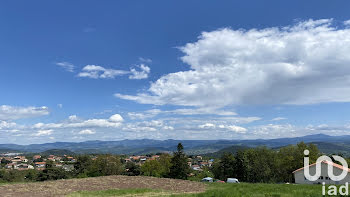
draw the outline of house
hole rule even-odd
[[[199,165],[192,165],[191,168],[196,171],[201,171],[202,170]]]
[[[41,158],[41,155],[34,155],[33,158],[33,160],[36,160]]]
[[[21,170],[26,170],[33,169],[35,168],[31,165],[25,164],[18,164],[17,166],[16,164],[16,169]]]
[[[203,167],[207,166],[208,168],[209,164],[210,163],[206,162],[202,161],[204,162],[200,162],[200,166]]]
[[[202,160],[202,156],[199,155],[195,157],[199,160]]]
[[[350,182],[350,173],[347,174],[345,178],[343,180],[339,181],[335,181],[331,180],[328,174],[328,167],[330,164],[333,168],[333,174],[337,176],[341,174],[344,169],[348,172],[350,172],[350,169],[346,168],[345,168],[341,165],[328,161],[322,161],[321,164],[321,174],[317,181],[309,181],[304,175],[304,167],[293,171],[294,176],[295,180],[295,183],[300,184],[321,184],[324,182],[327,184],[345,184],[346,182]],[[309,171],[310,175],[315,175],[316,171],[316,163],[309,165]]]
[[[34,163],[36,168],[45,168],[46,166],[46,162],[36,162]]]
[[[13,163],[21,163],[23,161],[21,159],[15,158],[10,161]]]
[[[5,169],[16,169],[16,163],[9,163],[5,165]]]
[[[140,162],[144,162],[148,159],[146,158],[142,158],[141,157]]]

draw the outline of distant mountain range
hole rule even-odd
[[[322,152],[327,154],[336,153],[336,154],[341,153],[344,155],[350,155],[350,135],[342,136],[330,136],[322,134],[317,134],[300,137],[290,138],[268,139],[244,140],[162,140],[143,139],[135,140],[107,141],[64,142],[60,142],[40,144],[21,145],[11,144],[0,144],[0,152],[24,152],[39,153],[47,151],[60,152],[58,149],[62,149],[73,152],[77,154],[92,153],[130,154],[135,155],[141,154],[165,152],[171,152],[175,150],[178,143],[182,143],[187,154],[204,154],[213,153],[227,149],[232,146],[237,149],[241,148],[262,146],[266,146],[272,148],[276,148],[298,143],[302,141],[306,143],[315,143]]]

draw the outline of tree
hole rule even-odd
[[[277,165],[276,170],[277,175],[276,176],[280,178],[276,181],[283,182],[294,182],[294,177],[292,173],[293,171],[302,167],[303,167],[304,154],[304,150],[309,150],[309,155],[310,163],[314,163],[320,155],[320,153],[317,147],[313,144],[306,144],[303,142],[301,142],[296,145],[292,145],[284,147],[283,147],[279,150],[277,154],[276,165]]]
[[[244,158],[246,165],[246,180],[243,181],[254,182],[276,182],[276,175],[275,171],[276,167],[276,151],[274,151],[265,147],[260,147],[253,149],[249,149],[245,151]]]
[[[38,171],[33,169],[29,169],[31,170],[27,170],[25,177],[26,180],[29,181],[36,181],[38,176]]]
[[[77,159],[76,163],[74,164],[74,168],[77,175],[81,177],[86,177],[89,170],[92,166],[92,162],[93,164],[91,157],[87,155],[81,155],[83,156],[78,156]]]
[[[141,174],[141,171],[140,166],[135,164],[136,163],[131,162],[127,162],[125,166],[126,172],[125,170],[125,175],[130,176],[137,176]]]
[[[185,155],[183,151],[183,147],[181,143],[179,143],[177,147],[177,151],[176,152],[175,151],[171,160],[171,165],[169,175],[170,178],[181,179],[187,179],[188,174],[190,170],[188,165],[187,162],[187,156]]]
[[[143,175],[147,176],[162,177],[167,177],[170,171],[171,162],[171,158],[169,154],[161,154],[158,160],[149,160],[144,163],[141,167],[141,171]]]
[[[37,179],[38,181],[55,180],[61,179],[65,179],[69,178],[69,176],[67,172],[64,169],[60,168],[54,166],[52,161],[48,161],[46,164],[46,168],[38,174]]]
[[[234,165],[236,178],[241,181],[246,180],[246,166],[249,164],[247,164],[245,159],[244,150],[239,150],[236,152],[235,159],[235,163]]]
[[[119,157],[110,155],[101,155],[96,158],[96,159],[90,167],[89,169],[88,167],[88,176],[100,176],[117,175],[122,173],[123,172],[123,168]]]
[[[146,176],[162,177],[161,176],[161,169],[162,167],[159,161],[155,160],[147,160],[141,167],[141,173]]]
[[[234,156],[230,153],[225,153],[221,156],[220,161],[221,162],[214,163],[213,170],[212,170],[214,174],[215,178],[222,180],[226,180],[228,178],[236,177],[235,174],[235,160]]]

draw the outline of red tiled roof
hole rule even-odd
[[[349,173],[350,171],[350,169],[348,168],[343,167],[342,165],[336,164],[336,163],[324,160],[325,161],[320,162],[323,163],[334,166],[335,167],[342,170],[344,169],[348,171]],[[298,171],[302,170],[306,167],[301,167],[303,168],[300,168],[292,172],[293,173],[297,172]],[[309,167],[316,165],[316,163],[312,163],[314,164],[310,164]]]
[[[46,162],[35,162],[35,164],[46,164]]]

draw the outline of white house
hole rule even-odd
[[[296,170],[293,172],[295,180],[295,183],[300,184],[321,184],[324,182],[327,184],[345,184],[346,182],[350,182],[350,169],[346,168],[345,168],[341,165],[332,162],[326,161],[322,161],[321,164],[321,174],[318,180],[314,181],[310,181],[305,178],[304,173],[304,167]],[[348,173],[344,179],[340,181],[334,181],[329,178],[328,171],[328,165],[331,165],[333,168],[333,174],[337,176],[341,174],[344,168]],[[309,165],[309,171],[311,176],[316,174],[316,163],[313,164]]]

